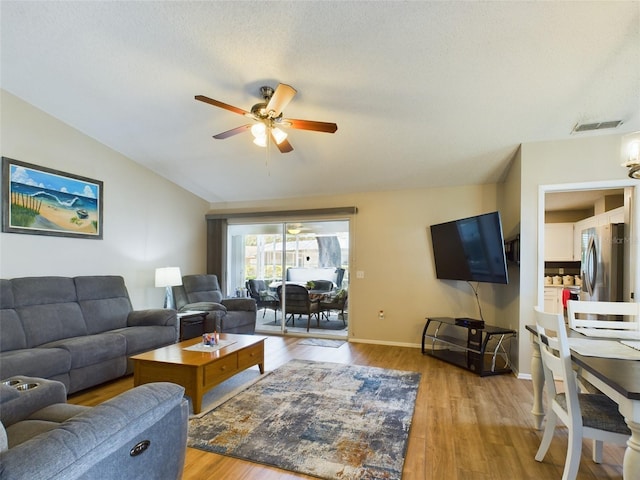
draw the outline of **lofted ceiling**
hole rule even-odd
[[[212,203],[458,185],[498,182],[521,143],[640,130],[640,2],[395,2],[147,1],[31,2],[1,1],[1,84],[2,88]],[[243,116],[193,100],[195,95],[204,95],[247,110],[260,101],[260,86],[293,85],[299,92],[285,110],[286,117],[338,123],[336,134],[288,130],[293,152],[285,154],[255,146],[248,132],[220,141],[211,136],[247,123]],[[622,119],[622,127],[595,133],[571,134],[575,124]]]

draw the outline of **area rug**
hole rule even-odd
[[[353,480],[358,479],[401,479],[407,441],[420,379],[420,373],[377,368],[300,360],[292,360],[204,416],[189,421],[188,446],[216,453],[235,457],[325,479]]]
[[[307,338],[300,341],[297,345],[307,345],[325,347],[334,348],[338,348],[345,344],[346,342],[342,340],[325,339],[315,338]]]

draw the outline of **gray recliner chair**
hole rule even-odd
[[[204,322],[204,328],[206,332],[216,331],[222,333],[254,334],[256,321],[256,301],[251,298],[223,298],[216,274],[202,274],[200,275],[186,275],[182,277],[183,285],[172,287],[173,294],[177,311],[182,312],[192,310],[210,312]]]
[[[67,404],[65,386],[60,382],[31,377],[15,376],[0,383],[0,479],[98,479],[115,480],[128,478],[161,479],[181,479],[185,460],[188,422],[188,404],[184,397],[184,387],[169,383],[150,383],[131,389],[94,407]],[[18,390],[25,385],[27,390]]]

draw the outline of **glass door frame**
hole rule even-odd
[[[273,293],[273,287],[279,282],[286,291],[287,269],[291,267],[303,268],[307,267],[318,268],[322,248],[318,237],[323,236],[336,237],[337,240],[329,240],[321,243],[333,244],[333,260],[322,259],[323,262],[332,261],[340,261],[340,268],[346,268],[342,283],[336,289],[348,286],[348,272],[351,261],[353,220],[349,215],[332,218],[325,217],[319,218],[243,218],[231,219],[228,224],[226,237],[227,249],[225,261],[225,268],[228,280],[227,295],[231,296],[246,295],[246,290],[242,290],[247,279],[264,277],[268,281]],[[267,279],[264,255],[264,251],[260,252],[258,247],[259,239],[255,239],[254,270],[248,266],[246,250],[246,235],[279,235],[280,240],[274,239],[272,252],[270,258],[272,263],[271,276]],[[307,336],[326,336],[330,338],[348,338],[348,327],[339,333],[329,330],[322,334],[314,333],[307,334],[306,329],[296,326],[294,330],[290,330],[282,314],[287,305],[281,305],[276,317],[280,316],[280,327],[277,331],[271,330],[265,331],[260,328],[259,321],[262,317],[258,311],[256,324],[258,332]],[[325,235],[312,230],[327,227]],[[280,251],[276,253],[277,243],[280,243]],[[312,232],[305,237],[304,231]],[[278,278],[274,275],[280,269]],[[339,226],[344,226],[344,230],[339,230]],[[295,236],[295,246],[291,244]],[[274,263],[280,256],[278,265]],[[259,233],[263,229],[266,233]]]

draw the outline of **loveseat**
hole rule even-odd
[[[133,310],[123,278],[119,276],[100,276],[54,277],[50,276],[7,279],[0,280],[0,379],[21,375],[57,380],[64,384],[68,394],[117,378],[132,372],[129,356],[174,343],[177,338],[177,322],[176,311],[163,309]]]
[[[256,314],[257,309],[255,300],[251,298],[224,298],[218,282],[217,276],[212,274],[200,274],[198,275],[186,275],[182,277],[183,285],[171,287],[178,312],[183,312],[192,310],[199,311],[205,311],[209,313],[204,321],[204,331],[209,332],[215,331],[224,333],[255,334]]]
[[[30,377],[18,376],[7,379],[0,388],[0,480],[23,479],[35,480],[54,479],[181,479],[185,459],[188,415],[188,402],[183,398],[184,387],[169,383],[152,383],[137,387],[94,407],[66,404],[66,387],[60,382]],[[30,387],[21,391],[22,386]]]

